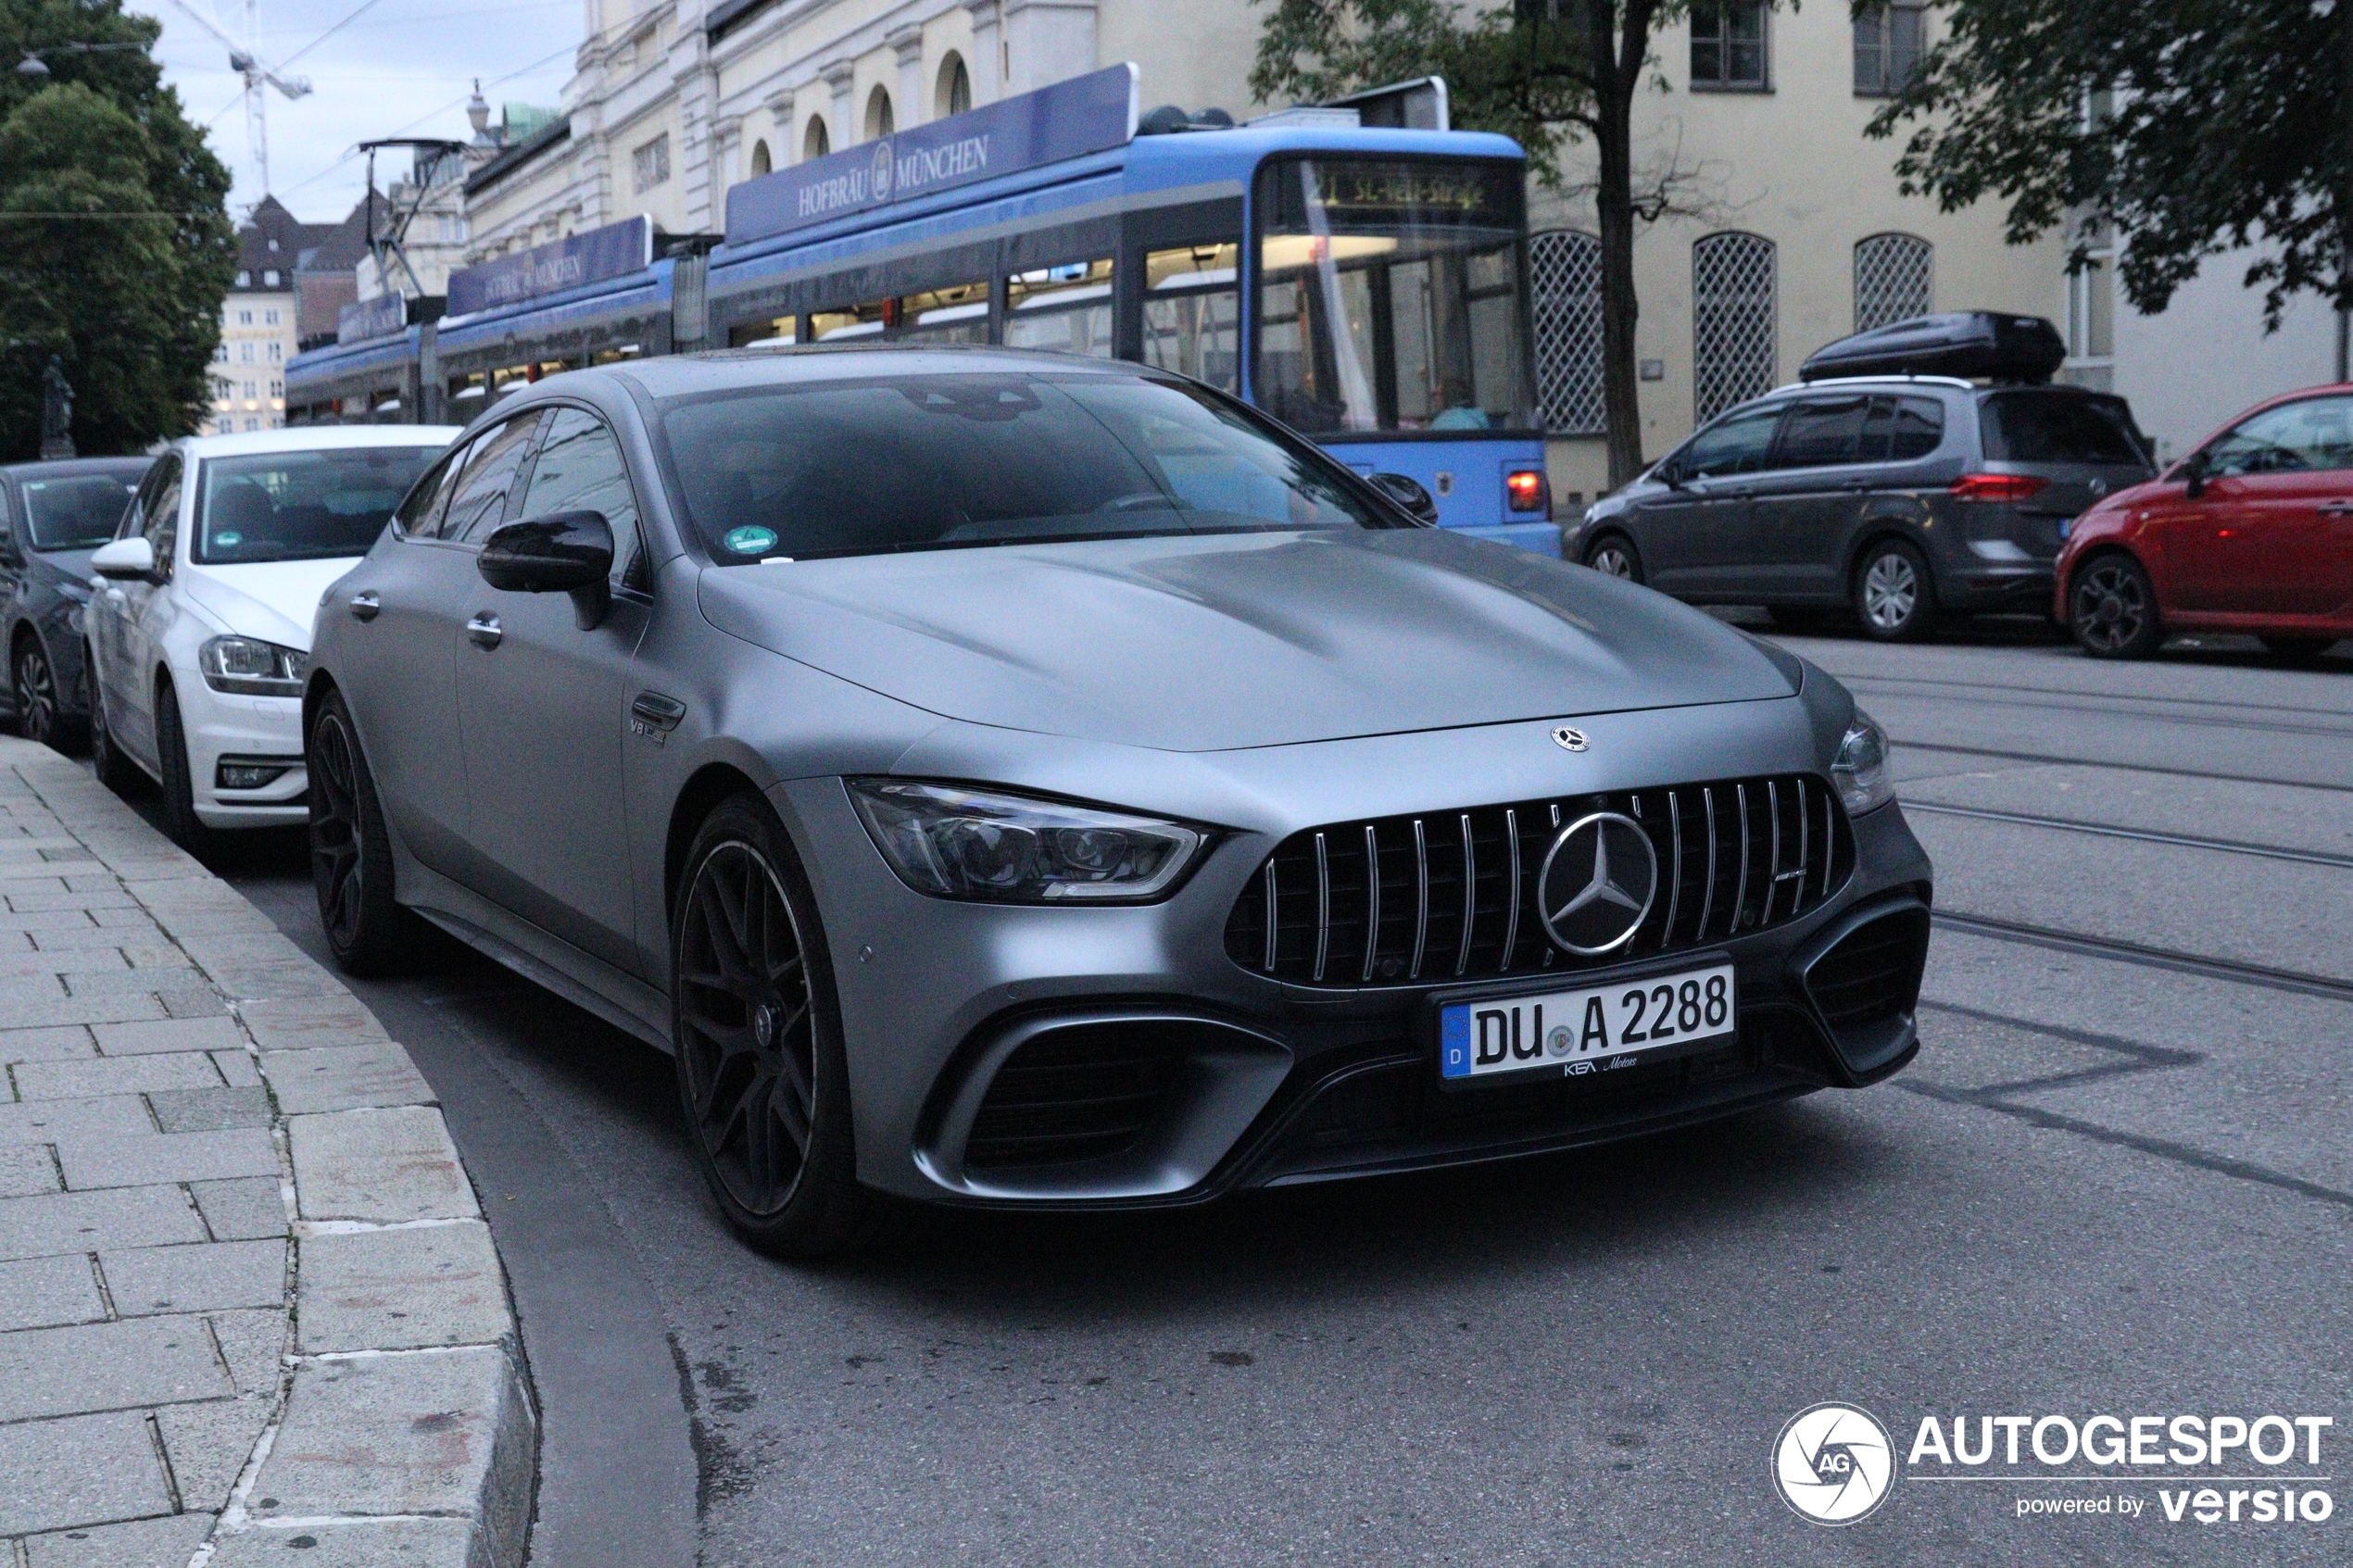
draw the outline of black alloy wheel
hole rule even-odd
[[[837,1252],[869,1239],[879,1205],[855,1183],[846,1061],[826,950],[805,882],[779,824],[757,797],[739,797],[718,807],[700,830],[689,855],[677,904],[673,948],[673,1042],[682,1108],[698,1165],[729,1223],[750,1243],[781,1255],[808,1258]]]
[[[2075,575],[2070,595],[2070,625],[2078,645],[2091,657],[2106,659],[2143,659],[2154,653],[2163,641],[2164,633],[2153,584],[2140,562],[2124,554],[2110,554],[2096,558]]]
[[[1932,632],[1939,615],[1932,578],[1927,561],[1918,549],[1903,540],[1883,540],[1869,547],[1856,566],[1853,588],[1853,608],[1864,633],[1881,642],[1920,641]]]
[[[1630,539],[1622,534],[1613,533],[1601,535],[1587,546],[1582,563],[1603,574],[1640,583],[1644,580],[1639,553]]]
[[[117,796],[130,797],[145,786],[146,777],[115,745],[96,678],[96,666],[92,649],[84,644],[84,680],[88,696],[88,734],[94,771],[99,782]]]
[[[28,633],[20,638],[13,663],[13,693],[19,734],[28,741],[62,749],[62,726],[57,681],[45,649],[37,637]]]
[[[163,825],[169,837],[191,853],[200,853],[213,847],[212,832],[197,816],[194,800],[194,784],[184,731],[173,685],[166,679],[158,682],[156,696],[156,744],[161,773]]]
[[[322,927],[339,966],[357,975],[380,975],[400,972],[418,951],[423,933],[418,918],[395,901],[390,843],[384,813],[347,708],[339,693],[330,691],[318,702],[307,741],[306,762],[309,784],[309,838],[314,886]]]

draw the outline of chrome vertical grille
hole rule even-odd
[[[1808,775],[1781,775],[1485,806],[1464,810],[1327,824],[1291,835],[1270,855],[1234,906],[1226,929],[1228,954],[1244,968],[1292,983],[1329,986],[1426,985],[1544,970],[1575,971],[1691,948],[1796,919],[1827,900],[1851,875],[1855,856],[1851,829],[1825,779]],[[1637,820],[1659,856],[1660,885],[1640,929],[1627,947],[1600,959],[1581,959],[1556,949],[1545,935],[1534,895],[1538,874],[1558,826],[1598,809]]]

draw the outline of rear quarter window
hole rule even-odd
[[[1980,404],[1984,456],[1991,461],[2147,466],[2148,460],[2133,424],[2128,408],[2119,399],[2023,391],[1990,394]]]

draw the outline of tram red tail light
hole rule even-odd
[[[1529,512],[1547,509],[1548,504],[1546,475],[1541,470],[1520,470],[1508,472],[1505,483],[1509,508],[1517,512]]]

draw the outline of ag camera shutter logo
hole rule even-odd
[[[1774,1480],[1781,1498],[1795,1513],[1814,1524],[1835,1527],[1856,1523],[1878,1510],[1894,1487],[1894,1465],[1892,1442],[1885,1428],[1866,1411],[1843,1403],[1825,1402],[1805,1410],[1786,1423],[1775,1443],[1773,1454]]]

